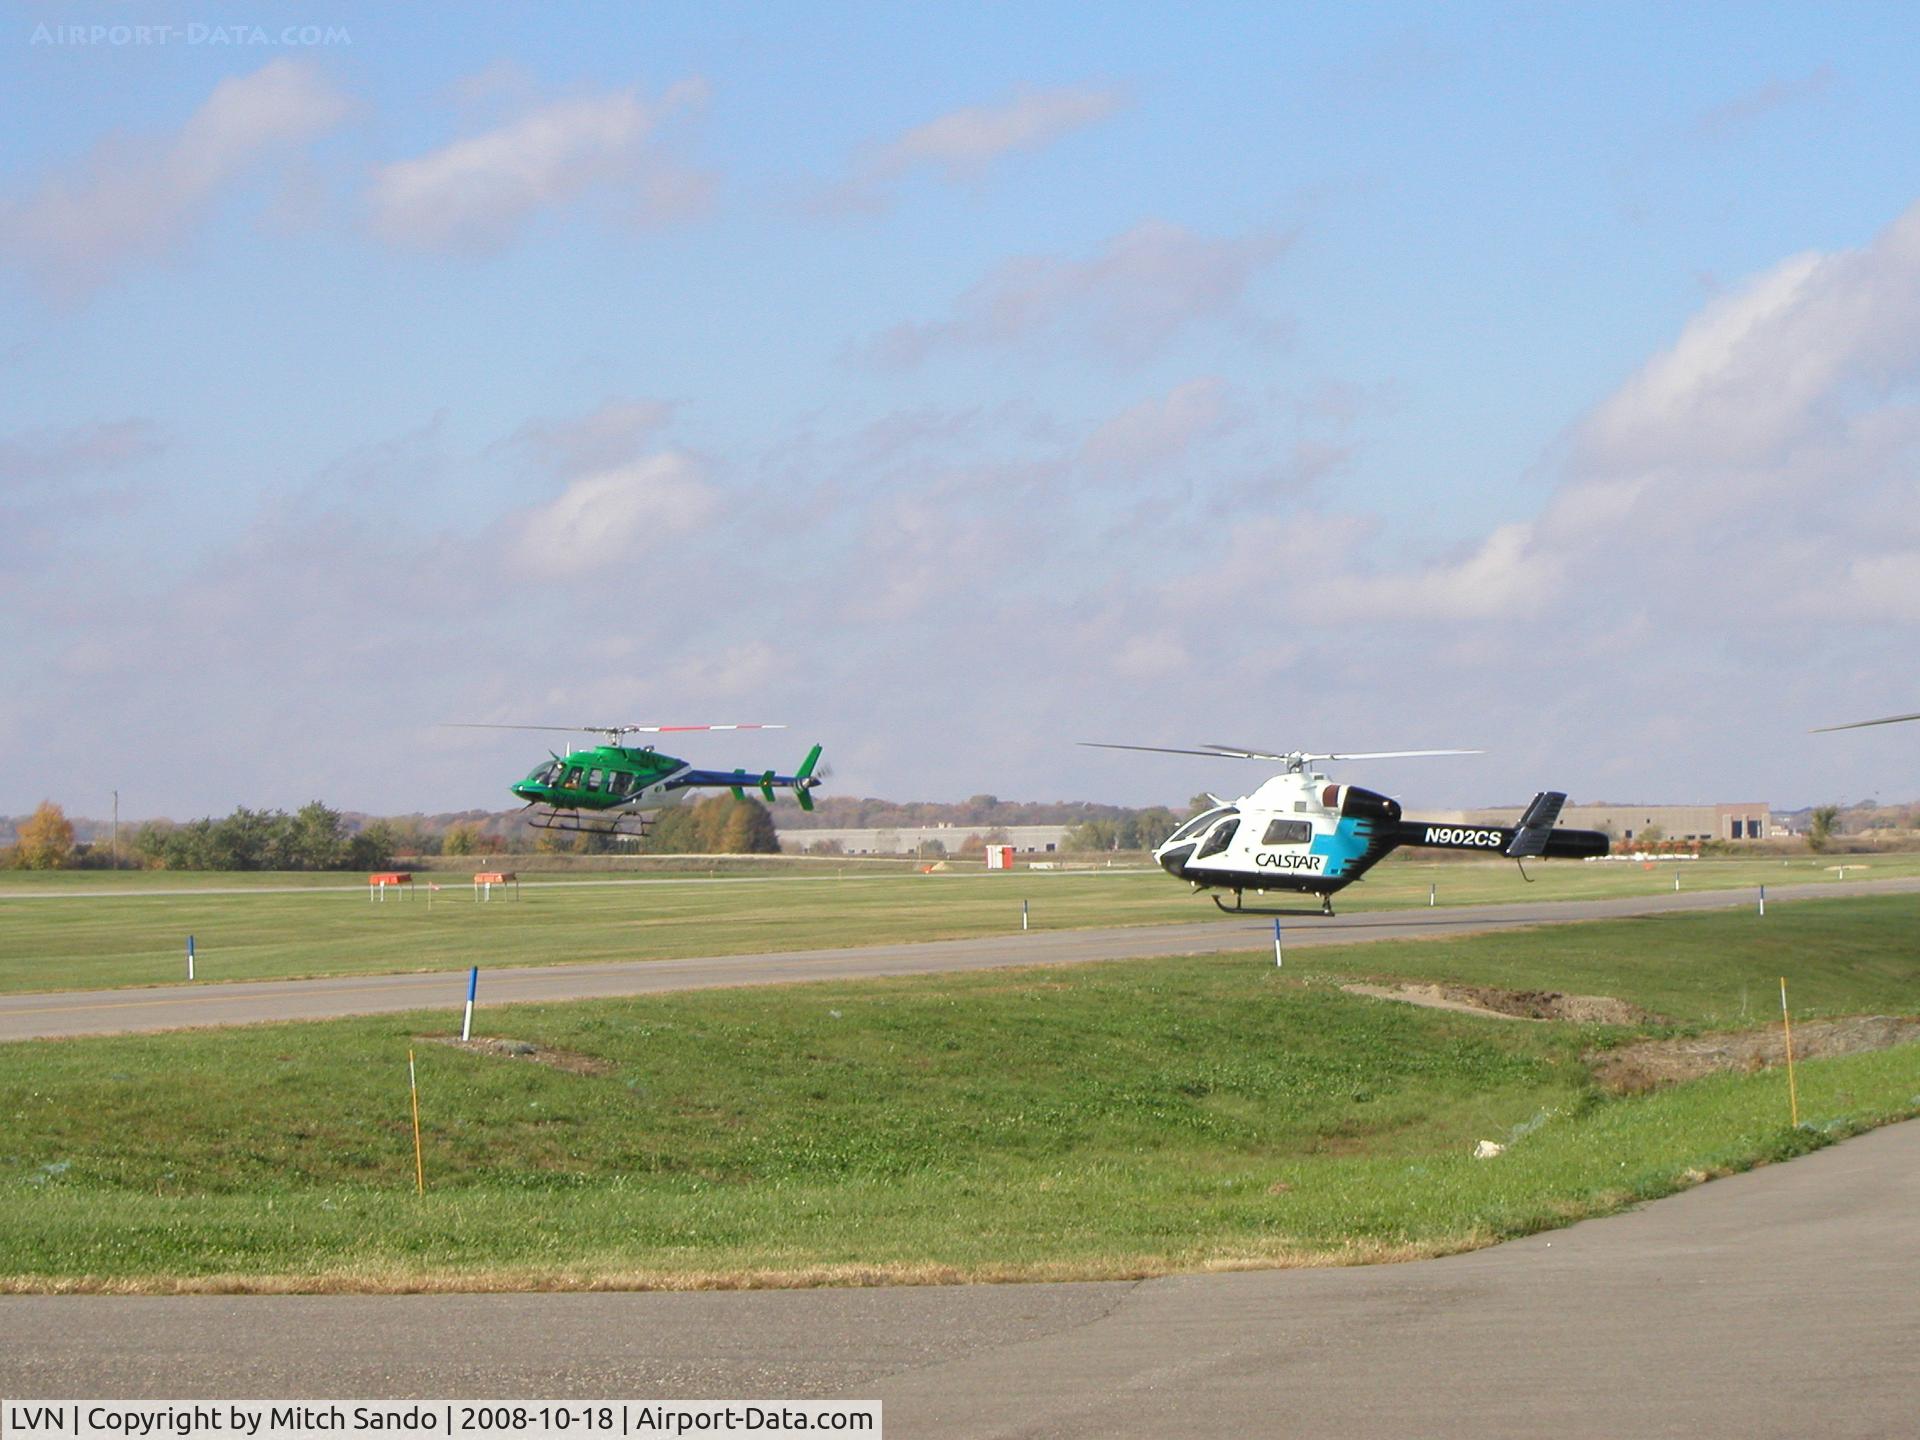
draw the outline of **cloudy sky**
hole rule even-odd
[[[382,812],[503,806],[544,739],[436,729],[437,723],[787,722],[789,733],[680,746],[701,764],[789,763],[820,739],[848,793],[1166,802],[1259,779],[1253,766],[1075,749],[1075,739],[1319,749],[1483,747],[1484,757],[1346,767],[1346,777],[1431,805],[1516,801],[1547,785],[1585,799],[1835,801],[1920,795],[1915,727],[1810,737],[1809,726],[1920,708],[1920,29],[1913,7],[675,4],[489,8],[25,3],[0,21],[0,814],[55,798],[75,815],[186,816],[310,801]]]

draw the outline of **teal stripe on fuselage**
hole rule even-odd
[[[1342,817],[1332,831],[1315,837],[1310,847],[1310,853],[1327,857],[1321,873],[1325,878],[1341,878],[1351,864],[1366,856],[1373,842],[1374,824],[1369,818]]]

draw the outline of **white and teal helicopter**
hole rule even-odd
[[[1153,851],[1162,867],[1197,890],[1232,891],[1232,907],[1211,896],[1222,911],[1245,914],[1244,893],[1284,892],[1319,897],[1321,914],[1333,915],[1332,894],[1354,882],[1394,849],[1408,846],[1480,852],[1514,859],[1594,857],[1608,854],[1609,837],[1602,832],[1554,828],[1567,796],[1561,792],[1540,792],[1524,810],[1517,826],[1470,825],[1407,819],[1393,798],[1358,786],[1337,783],[1313,768],[1318,762],[1482,753],[1466,750],[1327,753],[1271,753],[1217,744],[1200,749],[1080,742],[1093,747],[1281,763],[1285,768],[1251,793],[1231,801],[1208,795],[1216,804],[1185,822]],[[1283,910],[1259,913],[1315,913]]]

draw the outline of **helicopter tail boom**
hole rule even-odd
[[[676,774],[666,782],[665,789],[672,790],[695,788],[725,788],[737,799],[744,799],[748,788],[758,789],[768,802],[773,801],[777,789],[791,789],[803,810],[813,810],[811,790],[821,784],[824,777],[815,773],[823,748],[816,744],[808,753],[798,770],[793,775],[783,775],[771,770],[756,774],[742,770],[724,772],[688,769]]]
[[[1394,838],[1399,846],[1472,851],[1516,859],[1543,858],[1585,858],[1606,855],[1611,841],[1603,832],[1555,828],[1553,823],[1567,800],[1563,792],[1539,792],[1527,806],[1517,826],[1452,824],[1404,818],[1397,823]]]

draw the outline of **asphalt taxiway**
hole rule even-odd
[[[1014,932],[1004,936],[760,954],[491,969],[483,974],[485,1004],[592,999],[679,990],[950,972],[1025,965],[1065,965],[1128,958],[1254,950],[1272,946],[1272,920],[1257,915],[1184,923],[1101,929]],[[465,1002],[467,971],[456,971],[275,981],[184,984],[128,989],[0,995],[0,1041],[330,1018],[446,1007],[457,1014]],[[1442,937],[1559,923],[1754,906],[1752,891],[1701,891],[1589,900],[1351,912],[1333,917],[1289,917],[1283,922],[1286,947]],[[1920,878],[1771,886],[1768,903],[1920,891]]]
[[[704,1293],[186,1297],[0,1296],[0,1394],[10,1397],[217,1398],[880,1398],[888,1437],[1460,1437],[1887,1437],[1920,1433],[1913,1358],[1920,1350],[1920,1121],[1879,1130],[1791,1162],[1723,1179],[1630,1212],[1460,1256],[1398,1265],[1194,1275],[1135,1282]]]

